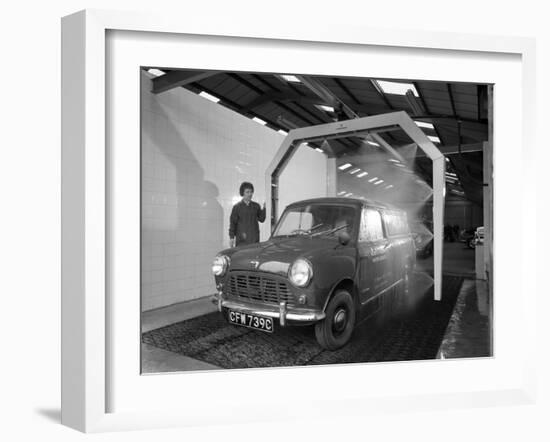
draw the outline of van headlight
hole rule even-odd
[[[212,265],[212,271],[213,275],[218,276],[223,276],[226,272],[229,266],[229,259],[227,256],[223,255],[219,255],[214,258]]]
[[[311,265],[309,261],[300,257],[299,259],[295,260],[290,267],[288,275],[291,283],[297,287],[303,287],[307,286],[312,278],[313,274],[313,270]]]

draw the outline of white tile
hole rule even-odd
[[[151,308],[211,294],[214,290],[214,283],[210,271],[211,260],[227,241],[228,220],[233,198],[241,181],[250,179],[256,185],[256,198],[262,198],[264,181],[263,172],[281,142],[281,136],[274,131],[260,126],[239,114],[203,99],[181,87],[165,94],[155,95],[146,92],[143,132],[142,159],[142,212],[144,231],[141,239],[147,245],[147,256],[142,259],[143,278],[154,282],[143,291],[143,306]],[[244,163],[240,173],[234,166],[236,157]]]

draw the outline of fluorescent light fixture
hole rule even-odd
[[[385,187],[385,189],[389,189],[395,187],[393,185],[389,185]]]
[[[284,130],[280,129],[279,131],[278,129],[278,133],[279,133],[286,136],[287,134],[288,136],[288,132]]]
[[[412,83],[405,83],[389,81],[375,80],[375,82],[383,92],[388,94],[405,95],[408,90],[412,90],[415,96],[419,97],[419,95],[415,87]]]
[[[326,112],[334,112],[334,108],[332,106],[322,105],[316,105],[316,107]]]
[[[338,192],[339,197],[340,196],[343,195],[347,193],[347,191],[342,191]]]
[[[221,100],[220,99],[204,91],[201,91],[199,94],[200,96],[209,100],[215,103],[217,103]]]
[[[445,157],[446,162],[450,162],[450,159],[447,157]]]
[[[400,163],[400,161],[396,159],[390,158],[388,161],[395,163]]]
[[[152,69],[148,69],[148,72],[158,77],[159,76],[161,76],[165,74],[165,72],[161,70],[154,68],[150,68]]]
[[[377,143],[373,141],[367,140],[367,143],[374,146],[379,147],[381,146]]]
[[[441,143],[440,139],[436,136],[434,136],[428,135],[427,137],[433,142],[437,143]]]
[[[315,150],[321,153],[324,153],[324,150],[320,148],[317,148],[316,146]]]
[[[371,183],[378,180],[380,178],[376,177],[374,177],[370,179],[369,178],[368,182]]]
[[[344,164],[340,166],[339,165],[339,170],[345,170],[352,166],[352,164],[351,163],[347,163],[345,164]]]
[[[300,81],[295,75],[291,75],[285,74],[280,76],[282,77],[281,78],[288,82],[300,83]]]
[[[433,131],[434,127],[433,124],[420,121],[417,121],[415,122],[417,126],[424,128],[432,129]]]
[[[353,175],[354,174],[355,174],[361,170],[360,168],[356,168],[352,170],[349,173]]]
[[[347,193],[347,194],[343,196],[348,197],[349,197],[353,195],[353,193]]]
[[[394,163],[394,166],[401,167],[401,168],[405,168],[406,166],[400,163]]]
[[[361,178],[367,175],[368,175],[368,173],[364,171],[364,172],[359,173],[357,176],[359,178]]]
[[[384,180],[379,180],[375,182],[374,185],[378,185],[384,182]]]
[[[253,117],[252,120],[262,125],[266,125],[267,123],[263,120],[257,117]]]

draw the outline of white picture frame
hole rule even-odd
[[[514,57],[521,67],[521,120],[515,121],[523,167],[521,173],[527,173],[536,155],[534,139],[535,65],[535,40],[526,38],[404,31],[398,33],[388,30],[339,26],[313,27],[240,21],[212,22],[197,16],[189,18],[97,10],[86,10],[63,18],[62,25],[62,294],[62,423],[83,432],[93,432],[177,426],[206,425],[210,422],[230,423],[328,415],[326,401],[338,401],[339,415],[360,415],[382,410],[392,412],[412,409],[433,409],[531,403],[535,400],[535,339],[525,339],[514,363],[498,354],[479,371],[485,376],[497,367],[501,370],[511,369],[509,379],[485,388],[462,386],[462,390],[446,391],[435,382],[432,390],[402,393],[397,382],[394,390],[369,395],[360,388],[355,395],[323,398],[314,395],[281,408],[283,397],[275,398],[269,407],[261,408],[248,406],[249,414],[238,417],[225,415],[220,406],[208,407],[200,401],[200,389],[223,384],[229,379],[233,382],[265,383],[268,378],[275,384],[288,383],[312,373],[333,376],[345,367],[316,367],[308,372],[298,369],[256,369],[253,374],[237,370],[232,373],[194,373],[148,377],[149,389],[156,392],[160,381],[164,388],[188,376],[197,388],[189,391],[181,408],[173,406],[129,409],[113,407],[108,396],[116,386],[110,373],[115,359],[110,341],[113,325],[117,320],[109,294],[113,289],[113,275],[110,270],[111,250],[108,246],[117,230],[111,228],[112,186],[106,120],[110,115],[107,107],[110,77],[105,76],[108,54],[106,41],[108,32],[130,33],[135,31],[173,36],[212,36],[250,41],[269,41],[271,45],[307,42],[337,46],[337,50],[360,46],[382,49],[400,48],[404,51],[429,50],[432,54],[467,53],[482,60],[485,53]],[[536,256],[536,242],[520,242],[521,276],[515,283],[521,295],[519,303],[524,315],[515,321],[522,326],[521,338],[534,338],[536,324],[527,318],[536,318],[536,280],[527,277],[527,256]],[[412,375],[433,376],[449,367],[472,376],[475,361],[444,361],[446,367],[420,363],[406,363]],[[536,191],[519,187],[515,195],[522,198],[522,220],[536,219]],[[398,364],[373,365],[369,372],[399,372],[403,367]],[[366,369],[364,363],[345,368],[347,377],[358,378]],[[496,320],[497,333],[506,334],[507,317],[504,311]],[[132,323],[139,322],[139,311],[132,311],[127,320]],[[495,240],[495,262],[499,262],[499,241]],[[132,355],[118,356],[135,365]],[[495,140],[505,147],[507,141],[497,136]],[[495,114],[499,118],[499,100],[497,96]],[[304,401],[313,406],[309,411],[304,410]],[[246,410],[246,403],[235,406]]]

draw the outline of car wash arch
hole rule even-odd
[[[412,141],[411,145],[420,149],[432,162],[433,217],[434,265],[434,300],[441,300],[443,249],[443,223],[445,199],[445,157],[408,115],[405,111],[400,111],[318,125],[298,128],[290,130],[275,154],[266,172],[266,185],[267,215],[273,228],[284,207],[280,207],[279,182],[281,176],[300,146],[306,143],[322,143],[322,151],[327,157],[325,196],[337,196],[337,154],[332,146],[335,141],[351,137],[355,137],[378,146],[380,151],[391,161],[403,165],[407,162],[401,152],[403,146],[393,146],[381,133],[402,130]]]

